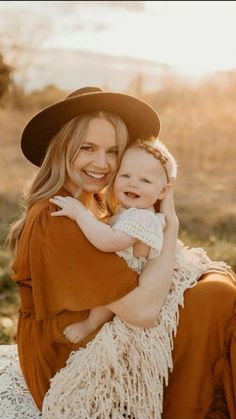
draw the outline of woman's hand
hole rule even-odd
[[[179,221],[176,214],[175,210],[174,199],[174,189],[175,179],[171,177],[169,184],[168,190],[166,194],[162,200],[161,199],[160,208],[160,212],[164,214],[167,225],[172,225],[176,227],[178,230],[179,226]]]
[[[68,197],[57,196],[53,197],[48,200],[53,203],[60,208],[62,208],[58,211],[54,212],[51,213],[52,216],[66,216],[72,219],[72,220],[76,220],[77,217],[79,212],[84,210],[84,207],[82,203],[76,199],[71,197]]]

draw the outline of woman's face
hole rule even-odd
[[[89,122],[87,131],[83,145],[82,145],[73,165],[73,169],[79,174],[83,182],[83,191],[90,193],[100,193],[109,182],[117,166],[118,154],[115,129],[113,125],[104,118],[94,118]]]

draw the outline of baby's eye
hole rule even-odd
[[[90,152],[93,151],[93,147],[91,146],[83,146],[82,145],[81,150]]]
[[[152,183],[147,179],[145,178],[142,178],[141,181],[145,183],[150,183],[148,184]]]
[[[128,175],[130,174],[123,173],[125,174],[121,174],[120,177],[127,178],[131,177]]]

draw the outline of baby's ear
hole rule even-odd
[[[169,191],[171,187],[171,183],[167,183],[166,186],[163,187],[160,193],[159,198],[161,201]]]

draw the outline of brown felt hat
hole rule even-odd
[[[21,146],[24,156],[35,165],[40,166],[45,156],[48,145],[53,136],[70,120],[82,114],[91,112],[104,111],[116,114],[121,117],[128,129],[131,141],[134,141],[139,138],[145,138],[158,135],[160,128],[160,122],[156,111],[148,104],[144,101],[135,97],[129,95],[113,92],[106,92],[97,87],[85,87],[75,91],[68,95],[65,99],[50,106],[44,109],[38,113],[28,122],[23,131],[21,141]]]

